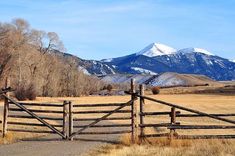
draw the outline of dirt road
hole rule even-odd
[[[118,139],[118,136],[112,135],[105,136],[106,140],[102,140],[103,136],[86,136],[86,138],[77,138],[73,141],[63,141],[55,135],[51,135],[47,137],[37,138],[39,139],[26,140],[11,144],[7,145],[1,145],[0,148],[0,156],[76,156],[85,155],[92,150],[97,148],[108,143],[116,143]]]

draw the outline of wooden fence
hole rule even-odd
[[[163,101],[146,96],[144,92],[144,85],[140,85],[138,91],[136,91],[134,80],[131,80],[131,87],[130,91],[126,91],[125,93],[130,95],[130,101],[122,103],[83,104],[75,104],[70,101],[65,101],[59,104],[45,103],[25,103],[16,101],[8,95],[11,88],[8,87],[7,81],[5,88],[0,93],[4,100],[3,130],[2,130],[4,138],[9,131],[19,132],[42,133],[53,133],[58,135],[64,139],[71,140],[76,136],[99,134],[117,134],[130,133],[132,142],[135,143],[138,139],[142,140],[147,137],[166,137],[184,139],[190,138],[194,139],[201,138],[235,138],[235,134],[211,135],[180,135],[176,132],[179,130],[206,129],[235,129],[235,121],[227,118],[235,116],[235,113],[227,114],[210,114]],[[227,123],[229,125],[210,125],[202,124],[204,125],[181,124],[178,119],[185,118],[194,118],[196,117],[208,117],[208,118]],[[147,106],[146,101],[152,101],[151,105],[160,104],[158,105],[168,106],[170,111],[146,111]],[[159,117],[164,116],[169,117],[169,123],[159,122],[161,123],[146,123],[145,118],[149,116]],[[146,133],[146,128],[150,127],[155,128],[163,127],[169,129],[169,132],[165,133],[158,133],[150,134]],[[101,128],[108,128],[111,127],[114,131],[94,130],[96,131],[85,131],[94,128],[98,129]],[[118,120],[121,122],[113,123],[108,121]],[[122,114],[117,116],[112,116],[116,114]],[[85,122],[84,125],[80,123]],[[103,124],[102,121],[106,121]]]
[[[135,134],[133,131],[136,129],[137,125],[133,126],[137,116],[136,111],[133,106],[134,102],[138,99],[130,99],[130,101],[123,103],[114,103],[92,104],[74,104],[70,101],[65,101],[59,104],[45,103],[33,103],[19,102],[15,100],[9,96],[8,83],[5,87],[0,94],[4,99],[4,107],[3,124],[2,132],[4,138],[8,132],[17,132],[40,133],[52,133],[57,134],[63,138],[69,140],[73,140],[74,136],[79,135],[107,134],[119,134],[130,133]],[[131,122],[127,124],[97,124],[103,121],[112,121],[114,120],[125,121]],[[108,127],[116,128],[118,130],[112,131],[84,131],[92,128],[106,128]],[[127,116],[122,116],[114,117],[110,116],[118,113],[119,114],[127,114]],[[82,121],[91,122],[82,125],[80,124]],[[85,108],[89,108],[93,110],[79,110]],[[105,110],[97,110],[97,108],[105,108]],[[132,80],[132,89],[134,89],[134,84]],[[84,119],[84,117],[86,115],[90,116]],[[126,128],[123,130],[119,130],[119,128]],[[98,114],[102,115],[101,117],[97,117]],[[109,108],[111,107],[116,107],[113,109]],[[95,114],[95,117],[90,117]],[[122,109],[128,107],[128,109]],[[80,114],[82,117],[78,117]]]
[[[188,130],[209,129],[213,130],[218,129],[230,129],[235,130],[235,121],[224,117],[235,117],[235,113],[219,114],[210,114],[189,108],[184,107],[179,105],[170,103],[152,98],[144,95],[144,85],[140,85],[139,88],[139,92],[138,94],[129,92],[126,92],[126,93],[139,98],[140,107],[139,118],[140,116],[139,123],[140,134],[139,136],[142,140],[147,137],[166,137],[184,139],[198,139],[217,138],[230,139],[235,138],[234,130],[233,134],[213,135],[181,135],[177,134],[176,130]],[[183,118],[195,118],[195,117],[199,118],[200,117],[205,117],[226,123],[227,125],[211,125],[206,124],[200,125],[183,125],[179,122],[177,122],[178,119]],[[145,122],[144,118],[148,116],[154,116],[158,117],[163,116],[169,116],[170,118],[170,122],[168,123],[163,123],[149,124],[145,123]],[[152,101],[151,105],[155,105],[157,104],[167,106],[170,108],[170,111],[157,111],[147,112],[145,111],[145,107],[149,107],[145,103],[146,100]],[[146,134],[145,129],[145,128],[149,128],[147,127],[157,128],[164,127],[170,130],[169,133],[165,133],[161,134],[157,133],[153,134]],[[182,114],[179,110],[186,112],[190,112]]]

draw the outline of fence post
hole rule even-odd
[[[3,125],[2,130],[3,134],[3,138],[6,136],[7,132],[7,123],[8,117],[9,107],[9,103],[8,98],[5,97],[4,98],[4,108],[3,121]],[[8,88],[10,86],[10,82],[8,78],[6,78],[5,83],[5,88]],[[10,93],[8,92],[6,93],[7,97],[11,96],[10,95]]]
[[[145,101],[144,103],[144,98],[140,97],[140,116],[139,114],[140,118],[140,125],[143,125],[144,123],[144,118],[143,114],[145,110],[144,109]],[[144,128],[145,127],[140,127],[140,138],[141,144],[143,142],[145,133]],[[139,87],[141,97],[142,96],[144,96],[144,93],[145,87],[142,83]]]
[[[176,114],[175,107],[173,107],[172,106],[170,115],[171,119],[171,125],[175,125],[176,123]],[[170,129],[170,136],[172,139],[175,132],[175,129]]]
[[[64,133],[66,140],[68,137],[68,127],[67,124],[68,126],[67,122],[68,123],[69,109],[69,105],[68,101],[64,101],[63,104],[63,135]]]
[[[69,136],[71,136],[73,132],[73,104],[70,100],[69,102]],[[72,136],[69,140],[73,141],[73,137]]]
[[[131,122],[132,128],[131,139],[132,143],[136,143],[138,138],[138,127],[137,112],[137,106],[135,92],[136,94],[135,85],[134,79],[131,79],[131,91],[132,95],[131,96],[131,100],[133,100],[131,107],[131,120],[132,124]]]

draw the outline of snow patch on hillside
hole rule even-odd
[[[123,83],[130,83],[131,79],[135,79],[135,83],[140,84],[142,84],[146,81],[152,77],[152,75],[141,75],[139,74],[135,75],[119,74],[115,74],[113,75],[107,75],[101,78],[101,80],[107,83],[114,83],[118,84]]]
[[[110,62],[114,59],[111,58],[106,59],[100,60],[103,62]]]
[[[178,74],[174,73],[164,73],[162,74],[153,80],[151,83],[152,86],[172,86],[185,85],[185,81],[181,79],[176,76]]]
[[[107,65],[105,63],[105,66],[109,69],[112,74],[115,74],[115,71]]]
[[[153,72],[153,71],[141,68],[137,67],[132,67],[130,68],[141,73],[146,74],[155,75],[158,73]]]
[[[88,69],[83,68],[85,67],[79,66],[78,69],[79,70],[83,72],[83,73],[87,75],[92,75],[86,70]]]
[[[230,61],[235,63],[235,59],[231,60]]]

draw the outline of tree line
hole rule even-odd
[[[16,93],[20,93],[29,91],[33,92],[39,96],[78,96],[91,94],[91,93],[101,89],[104,85],[95,77],[86,75],[81,71],[80,71],[73,59],[66,59],[57,55],[55,51],[65,52],[66,51],[63,44],[58,35],[54,32],[47,32],[31,28],[29,24],[26,20],[17,18],[19,19],[14,19],[10,22],[6,23],[0,23],[0,85],[3,86],[5,78],[8,77],[11,82],[11,86],[16,89]]]

